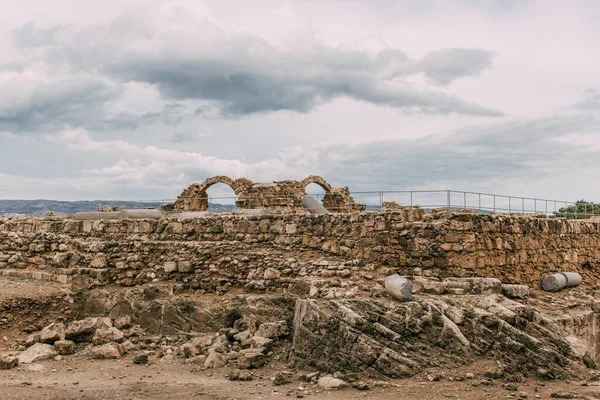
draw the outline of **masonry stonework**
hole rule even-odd
[[[226,292],[235,287],[243,287],[252,291],[300,290],[320,279],[338,280],[340,285],[359,290],[394,272],[411,275],[420,270],[427,277],[496,277],[507,283],[523,283],[534,287],[547,274],[562,270],[580,272],[588,284],[600,280],[600,223],[595,221],[550,219],[469,213],[450,213],[441,210],[425,213],[416,209],[406,208],[393,212],[318,215],[271,215],[251,216],[225,215],[191,219],[165,218],[158,220],[114,220],[82,221],[60,217],[17,217],[0,219],[0,274],[26,276],[70,282],[84,281],[113,283],[126,286],[159,281],[179,282],[183,288],[199,289],[208,292]]]

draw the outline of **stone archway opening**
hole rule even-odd
[[[218,182],[212,184],[205,189],[200,195],[206,198],[207,210],[211,212],[229,212],[238,210],[238,207],[236,206],[237,196],[233,188],[227,184],[222,182]]]
[[[327,190],[320,185],[316,183],[309,183],[304,189],[306,195],[312,197],[322,204],[323,204],[323,200],[326,194],[327,194]]]

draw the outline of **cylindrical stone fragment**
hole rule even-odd
[[[118,219],[158,219],[162,218],[162,214],[159,210],[153,209],[141,209],[137,210],[124,210],[118,213]]]
[[[560,290],[566,287],[573,287],[578,285],[582,282],[582,278],[580,274],[573,272],[561,272],[549,276],[543,279],[542,284],[542,290],[550,292],[555,292]]]
[[[327,209],[320,203],[315,199],[313,197],[307,196],[302,200],[302,205],[312,214],[327,214],[329,213]]]
[[[408,279],[397,274],[395,274],[386,278],[385,283],[385,288],[388,294],[398,300],[403,301],[408,301],[412,300],[412,293],[413,289],[412,284]]]

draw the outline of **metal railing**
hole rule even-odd
[[[580,203],[570,201],[502,195],[488,193],[450,190],[388,190],[386,191],[358,191],[350,193],[354,201],[365,205],[367,211],[380,211],[386,202],[394,202],[401,206],[418,206],[425,209],[445,208],[451,210],[472,210],[484,213],[530,214],[542,214],[547,217],[586,218],[596,215],[600,216],[600,207],[584,203],[583,211],[577,209]],[[130,209],[149,207],[159,208],[162,204],[175,202],[175,199],[164,199],[160,200],[138,200],[134,201],[112,200],[73,202],[60,202],[48,201],[45,207],[42,200],[35,206],[27,204],[25,210],[19,209],[20,212],[15,212],[0,206],[0,216],[10,214],[44,215],[45,211],[50,211],[55,215],[71,215],[78,211],[96,211],[98,206],[108,206],[113,207],[124,206]],[[238,196],[215,196],[207,198],[210,212],[227,212],[239,209],[235,206]],[[297,200],[296,196],[262,196],[262,198],[274,197],[282,202]],[[309,193],[308,195],[321,201],[326,193]],[[349,209],[352,204],[347,204],[344,208]]]

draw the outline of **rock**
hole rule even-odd
[[[446,283],[438,281],[432,279],[428,279],[420,277],[414,277],[412,281],[413,289],[414,293],[418,293],[439,295],[443,294],[446,290]]]
[[[266,338],[277,338],[282,336],[286,336],[290,333],[287,325],[285,321],[278,321],[276,322],[272,322],[262,323],[259,327],[254,336],[258,336]]]
[[[232,381],[250,381],[253,379],[252,375],[250,371],[244,370],[234,369],[227,375],[228,379]]]
[[[266,360],[263,349],[247,349],[241,350],[238,354],[238,367],[241,369],[245,369],[258,368],[265,364]]]
[[[54,323],[41,330],[40,334],[40,342],[49,344],[53,344],[55,341],[64,340],[65,338],[65,327],[63,323]]]
[[[93,336],[92,341],[93,345],[100,345],[109,343],[114,342],[119,343],[124,340],[124,336],[123,332],[118,329],[114,327],[106,328],[97,329]]]
[[[97,359],[118,359],[122,357],[122,351],[119,345],[115,343],[109,343],[100,346],[96,346],[92,348],[91,354],[92,358]]]
[[[39,343],[41,339],[40,334],[39,332],[32,334],[27,337],[24,344],[25,344],[26,347],[29,347],[36,343]]]
[[[194,357],[198,355],[198,351],[195,345],[191,343],[185,343],[181,348],[185,358],[190,358]]]
[[[526,299],[529,295],[529,287],[525,285],[507,284],[502,284],[501,287],[503,295],[512,299]]]
[[[401,301],[408,301],[412,300],[412,296],[413,288],[411,282],[405,278],[397,274],[395,274],[386,278],[385,283],[385,289],[388,294],[394,298]]]
[[[133,363],[136,364],[147,364],[149,360],[149,356],[148,352],[140,352],[133,357]]]
[[[425,377],[431,382],[435,382],[440,381],[444,378],[444,375],[440,373],[431,373],[433,374],[429,374]]]
[[[275,386],[279,386],[287,384],[292,382],[291,377],[291,373],[287,372],[288,373],[281,371],[276,373],[273,379],[273,385]]]
[[[479,293],[484,294],[498,294],[502,292],[502,284],[500,280],[496,278],[481,278],[479,285]]]
[[[348,385],[345,381],[329,376],[324,376],[326,377],[321,377],[318,381],[318,385],[322,388],[326,390],[336,390],[344,388],[348,386]]]
[[[61,355],[70,355],[74,353],[75,349],[75,344],[73,341],[67,340],[60,340],[55,342],[54,343],[54,348],[60,356]]]
[[[205,355],[197,355],[199,356],[192,357],[185,360],[186,365],[187,364],[196,365],[200,365],[204,366],[207,356]]]
[[[273,340],[271,339],[260,336],[253,336],[251,340],[251,347],[254,348],[263,348],[267,351],[270,349],[273,343]]]
[[[211,351],[207,357],[204,363],[204,367],[207,368],[218,368],[222,367],[226,365],[226,359],[224,355],[215,351]]]
[[[122,343],[121,342],[121,347],[124,353],[128,353],[135,349],[136,347],[136,345],[131,342],[132,341],[127,340]]]
[[[267,280],[279,279],[281,275],[280,271],[273,268],[267,268],[264,273],[264,279]]]
[[[19,365],[19,361],[18,357],[10,356],[0,356],[0,370],[6,370],[14,368]]]
[[[579,397],[578,396],[576,393],[570,392],[555,392],[551,394],[551,398],[571,399],[575,399]]]
[[[119,329],[120,330],[127,329],[131,328],[131,316],[127,315],[122,317],[115,320],[113,324],[115,328]]]
[[[234,335],[233,337],[235,341],[239,341],[242,346],[245,347],[250,345],[251,343],[252,334],[249,330],[245,330],[247,331],[244,331]]]
[[[165,273],[169,273],[177,271],[177,263],[175,262],[166,262],[163,267]]]
[[[53,346],[47,344],[37,343],[18,355],[19,364],[27,364],[45,360],[55,357],[58,353],[56,351]]]
[[[370,388],[367,383],[360,381],[359,382],[353,383],[352,386],[354,388],[361,391],[369,390]]]
[[[104,317],[94,317],[92,318],[87,318],[83,320],[75,321],[69,324],[66,329],[65,338],[76,342],[81,341],[91,341],[92,338],[97,329],[104,329],[113,327],[110,318]]]

